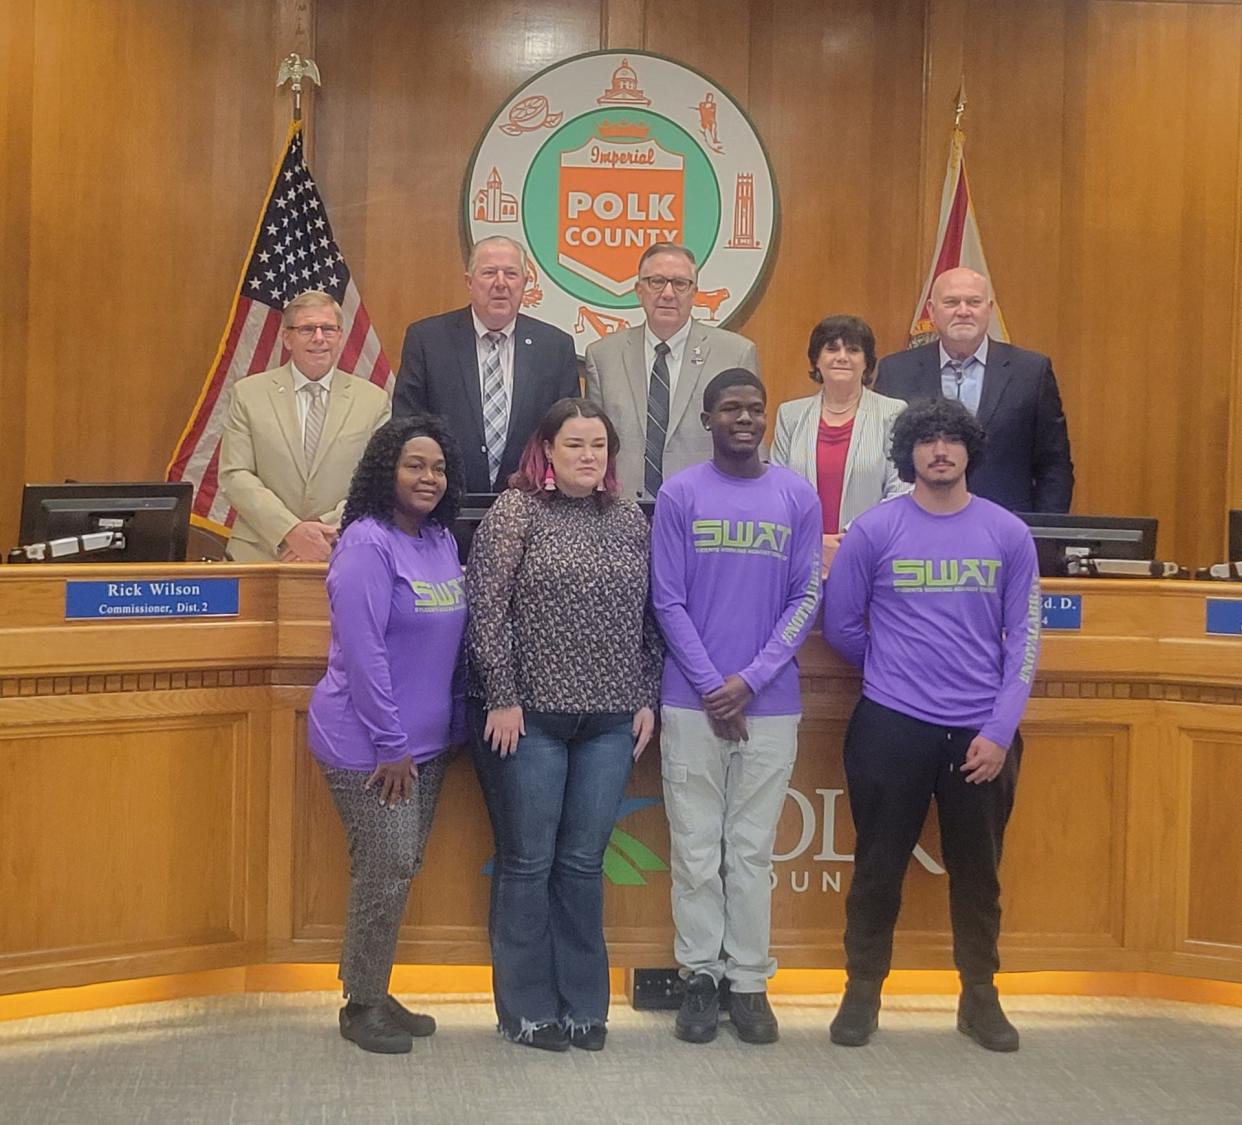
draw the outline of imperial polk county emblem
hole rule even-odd
[[[643,314],[634,290],[639,257],[647,247],[659,242],[681,243],[693,250],[701,269],[692,315],[723,326],[745,305],[770,263],[778,215],[775,180],[761,140],[737,102],[705,76],[660,56],[631,51],[588,54],[551,66],[514,92],[489,123],[469,164],[463,189],[464,217],[470,242],[501,233],[524,243],[531,255],[523,308],[575,335],[580,353],[597,338],[642,322]]]

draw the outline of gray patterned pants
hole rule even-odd
[[[386,998],[400,925],[406,907],[411,881],[420,868],[449,756],[442,754],[418,766],[411,799],[392,810],[380,804],[377,785],[369,790],[362,788],[371,771],[338,769],[319,763],[344,826],[349,848],[351,874],[348,907],[339,973],[347,999],[370,1006]]]

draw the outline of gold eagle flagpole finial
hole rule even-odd
[[[964,75],[960,78],[959,89],[957,93],[954,107],[955,111],[954,128],[956,130],[960,129],[963,116],[965,112],[967,103],[965,91]]]
[[[311,80],[317,85],[322,85],[320,74],[314,59],[304,58],[293,52],[280,63],[276,84],[277,90],[287,82],[291,82],[293,97],[293,120],[297,122],[302,120],[302,108],[301,104],[302,84],[304,78]]]

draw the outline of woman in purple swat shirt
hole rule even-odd
[[[340,1013],[340,1034],[365,1050],[382,1053],[410,1052],[413,1037],[433,1034],[435,1019],[407,1011],[387,992],[395,948],[411,882],[419,868],[444,774],[448,748],[463,739],[465,597],[462,572],[451,530],[464,488],[459,449],[441,420],[428,414],[392,420],[376,430],[354,474],[327,577],[332,633],[327,672],[315,690],[309,710],[308,741],[328,783],[350,846],[351,879],[340,972],[347,1003]]]

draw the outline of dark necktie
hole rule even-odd
[[[649,381],[644,476],[645,491],[654,498],[663,482],[663,456],[669,419],[670,388],[668,367],[666,359],[671,349],[666,342],[660,341],[655,348],[656,356]]]

